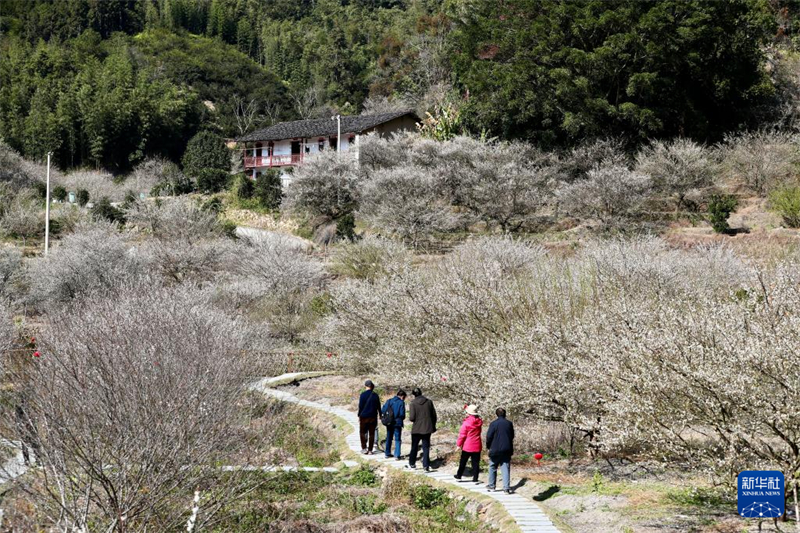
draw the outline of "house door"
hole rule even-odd
[[[292,163],[299,163],[302,157],[301,150],[301,141],[291,141],[291,157]]]
[[[262,145],[261,143],[257,143],[256,146],[256,151],[255,155],[257,158],[261,158],[263,154],[262,153]]]

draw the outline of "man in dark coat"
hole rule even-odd
[[[486,441],[489,457],[489,476],[487,488],[490,493],[495,490],[498,465],[501,469],[503,478],[504,493],[511,493],[510,484],[510,463],[513,452],[514,429],[512,422],[506,419],[506,411],[499,407],[496,411],[497,419],[490,424],[487,435]]]
[[[409,463],[408,468],[416,469],[416,461],[420,443],[422,444],[422,460],[425,471],[430,471],[430,442],[432,433],[436,432],[437,415],[433,402],[424,396],[419,388],[415,388],[412,392],[414,399],[410,402],[409,415],[409,419],[412,423],[411,436],[411,448],[409,456]]]
[[[374,383],[370,380],[366,380],[365,383],[366,390],[362,392],[359,398],[358,414],[359,420],[359,431],[362,449],[362,453],[371,455],[374,445],[375,435],[379,413],[381,406],[381,402],[378,394],[374,392]]]

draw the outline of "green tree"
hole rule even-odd
[[[764,59],[762,46],[774,33],[774,16],[760,0],[733,0],[726,2],[671,0],[644,3],[637,0],[510,0],[503,2],[452,0],[448,10],[457,27],[449,36],[457,86],[470,97],[462,114],[475,131],[485,130],[507,137],[531,138],[547,143],[571,143],[585,137],[624,135],[640,140],[655,136],[683,135],[702,140],[715,140],[747,119],[749,108],[773,91],[763,69]]]
[[[226,172],[230,170],[230,154],[222,137],[214,132],[205,130],[196,134],[189,142],[182,159],[183,169],[188,176],[196,178],[203,169],[212,169],[221,170]]]

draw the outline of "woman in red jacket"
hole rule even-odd
[[[481,434],[482,424],[482,420],[478,415],[477,406],[473,405],[469,405],[465,409],[467,416],[462,424],[456,445],[462,449],[459,466],[455,478],[460,481],[468,460],[471,460],[472,471],[473,475],[473,482],[478,483],[479,465],[482,446]]]

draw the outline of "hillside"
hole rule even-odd
[[[569,147],[595,137],[617,136],[633,147],[649,139],[683,136],[705,143],[720,142],[726,133],[768,126],[784,127],[794,119],[795,85],[792,75],[782,77],[778,49],[792,49],[797,8],[793,1],[738,0],[722,3],[666,0],[654,3],[514,0],[500,4],[462,0],[330,0],[308,1],[211,0],[123,0],[105,3],[88,0],[1,0],[0,7],[0,138],[28,158],[38,160],[52,150],[60,168],[94,166],[122,173],[147,156],[160,154],[178,162],[189,138],[203,128],[230,137],[276,121],[401,106],[414,106],[420,115],[449,116],[453,132],[532,141],[541,147]],[[237,106],[248,118],[237,120]]]

